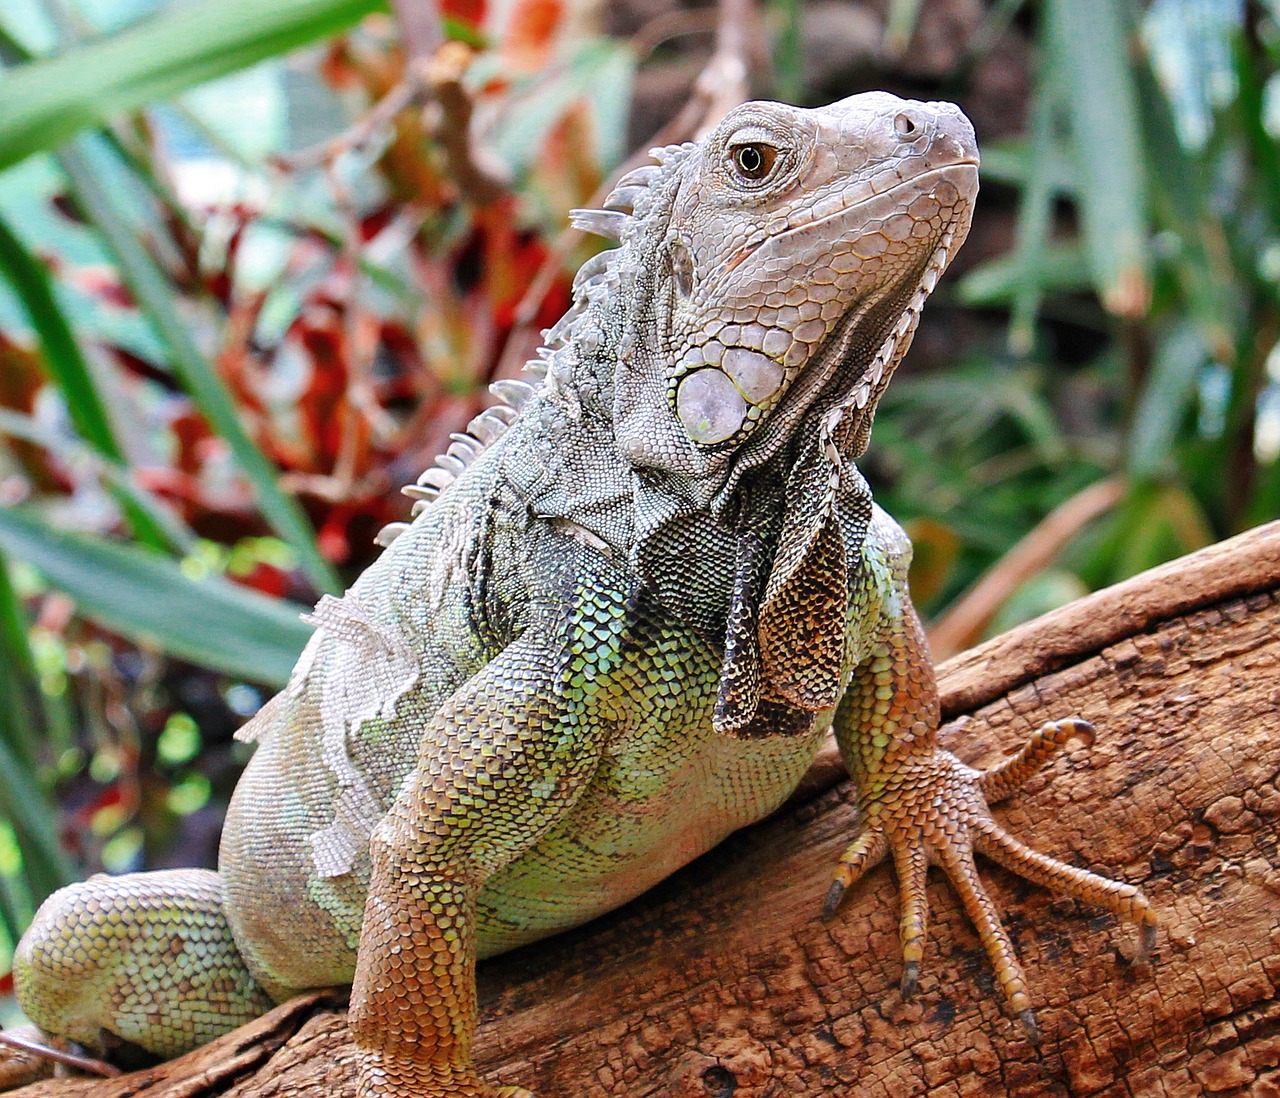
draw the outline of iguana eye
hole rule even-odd
[[[740,175],[749,180],[758,180],[767,176],[777,159],[778,150],[772,146],[761,142],[733,146],[730,150],[731,161]]]

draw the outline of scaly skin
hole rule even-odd
[[[513,407],[484,415],[414,487],[416,521],[384,532],[390,548],[341,600],[323,599],[314,618],[319,628],[288,685],[244,730],[260,744],[228,812],[218,875],[197,871],[95,880],[50,899],[18,949],[17,985],[23,1007],[42,1028],[99,1049],[119,1037],[171,1055],[299,990],[354,982],[350,1014],[363,1098],[455,1098],[527,1092],[486,1088],[472,1068],[476,959],[553,933],[621,904],[788,797],[831,726],[859,790],[862,830],[837,868],[828,907],[870,866],[891,852],[903,887],[904,992],[914,990],[925,937],[924,875],[930,861],[946,869],[990,952],[1005,999],[1031,1028],[1030,1006],[1018,961],[972,866],[976,848],[1036,881],[1101,905],[1144,927],[1144,949],[1155,922],[1138,890],[1089,875],[1026,849],[995,826],[986,810],[1086,726],[1071,720],[1044,727],[1021,756],[984,775],[936,749],[937,689],[905,581],[910,547],[900,528],[876,507],[854,463],[866,446],[875,404],[911,340],[921,306],[967,232],[978,181],[973,129],[952,105],[914,103],[875,93],[814,110],[747,103],[701,144],[654,151],[660,165],[632,172],[600,211],[579,211],[578,224],[621,241],[579,273],[574,310],[548,334],[539,387],[507,382],[496,389]]]

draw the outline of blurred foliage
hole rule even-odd
[[[75,869],[209,862],[224,800],[243,761],[229,736],[285,676],[308,631],[295,616],[370,561],[374,531],[407,511],[399,494],[481,405],[485,384],[514,372],[566,305],[571,268],[588,253],[562,227],[630,151],[627,114],[663,111],[654,76],[705,49],[695,10],[546,0],[450,0],[439,14],[444,35],[473,51],[463,82],[476,158],[494,189],[468,187],[456,169],[460,121],[420,91],[422,56],[410,63],[392,15],[372,0],[205,1],[154,7],[144,0],[10,0],[0,17],[0,541],[0,960],[39,900]],[[996,629],[1280,513],[1280,31],[1270,5],[1222,0],[994,0],[967,25],[947,0],[892,0],[879,6],[773,0],[763,13],[772,67],[760,90],[814,103],[875,86],[1026,118],[984,149],[984,189],[972,243],[926,313],[915,350],[882,405],[867,469],[880,499],[917,541],[916,597],[938,615],[1050,511],[1108,476],[1126,478],[1122,504],[1079,530],[1044,572],[1011,588],[988,618]],[[309,55],[259,63],[324,38]]]

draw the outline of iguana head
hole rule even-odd
[[[606,203],[635,212],[622,227],[621,286],[629,310],[615,378],[614,419],[619,447],[636,468],[671,473],[704,503],[724,497],[747,469],[764,463],[784,448],[802,423],[821,424],[848,457],[864,448],[875,403],[910,341],[921,306],[968,230],[978,183],[978,154],[972,125],[953,104],[906,101],[885,93],[867,93],[813,110],[766,102],[742,104],[699,144],[655,151],[664,166],[633,173]]]

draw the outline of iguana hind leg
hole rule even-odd
[[[57,891],[45,901],[18,946],[14,960],[15,989],[21,1009],[45,1033],[69,1039],[100,1055],[122,1040],[163,1058],[181,1054],[265,1013],[274,1003],[252,976],[237,950],[223,909],[223,883],[214,871],[188,869],[109,877],[100,875]]]

